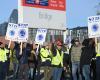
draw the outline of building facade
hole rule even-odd
[[[57,29],[47,29],[46,41],[50,41],[54,40],[54,41],[59,38],[63,40],[63,30]],[[16,9],[14,9],[11,14],[8,20],[8,23],[16,23],[17,25],[18,21],[18,10]],[[34,41],[35,39],[35,38],[37,31],[38,28],[33,28],[29,27],[29,40]]]
[[[8,23],[16,23],[17,25],[18,21],[18,10],[16,9],[14,9],[11,14],[8,20],[8,22],[1,23],[0,26],[0,36],[5,36],[6,34]]]
[[[11,14],[8,20],[8,23],[16,23],[17,25],[18,21],[18,10],[16,9],[14,9]]]
[[[18,19],[19,23],[28,23],[29,25],[29,39],[31,40],[35,40],[36,33],[38,28],[41,28],[39,29],[43,28],[47,29],[47,34],[46,39],[47,41],[51,41],[53,39],[55,40],[60,37],[60,39],[63,39],[63,31],[66,30],[66,4],[63,4],[63,8],[58,8],[60,10],[56,10],[57,8],[53,7],[53,8],[52,10],[49,6],[51,5],[50,4],[47,6],[41,5],[39,4],[35,5],[34,2],[35,1],[37,0],[32,1],[34,0],[18,0]],[[63,3],[65,3],[66,0],[62,0],[64,1],[60,1]],[[45,0],[44,0],[45,2],[47,1]]]
[[[5,23],[0,24],[0,36],[5,36],[6,34],[7,27],[8,23],[7,22],[3,22]]]
[[[69,30],[69,34],[71,37],[71,39],[78,38],[80,38],[78,39],[82,42],[84,39],[88,38],[88,27],[78,27],[70,29]]]
[[[48,42],[53,41],[54,41],[58,39],[59,37],[62,41],[63,39],[63,31],[62,30],[58,30],[54,29],[56,30],[52,29],[49,29],[47,30],[46,41],[50,41]],[[34,42],[35,38],[37,31],[38,28],[29,28],[29,38],[32,42],[32,39]]]

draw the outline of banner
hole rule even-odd
[[[91,38],[100,37],[100,16],[90,16],[92,17],[88,17],[88,34],[89,38]]]
[[[40,8],[50,9],[54,10],[58,10],[65,11],[66,9],[66,0],[23,0],[23,1],[22,5],[25,6],[33,7]]]
[[[38,29],[37,32],[35,40],[35,42],[39,44],[43,44],[43,42],[45,42],[46,35],[47,33],[47,29]]]

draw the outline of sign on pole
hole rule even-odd
[[[88,17],[88,34],[89,38],[93,38],[100,37],[100,16],[90,16],[92,17]]]
[[[47,29],[38,29],[37,32],[35,40],[35,42],[39,44],[43,44],[43,42],[45,42],[46,35],[47,33]]]
[[[12,41],[17,41],[17,29],[18,25],[13,23],[9,23],[7,29],[6,35],[6,39]]]
[[[28,24],[18,24],[18,41],[21,42],[27,42],[28,38]]]

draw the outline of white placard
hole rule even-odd
[[[45,42],[46,35],[47,33],[47,29],[38,29],[37,32],[35,40],[35,42],[39,44],[43,44],[43,42]]]
[[[18,24],[18,41],[21,42],[27,42],[28,38],[28,24],[25,24],[22,23]]]
[[[89,38],[91,38],[100,37],[100,16],[90,16],[92,17],[88,17],[88,34]]]
[[[12,41],[17,41],[17,31],[18,25],[13,23],[8,23],[8,25],[6,35],[6,39]]]

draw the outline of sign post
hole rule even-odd
[[[9,23],[8,25],[6,34],[5,39],[9,40],[9,43],[8,48],[10,48],[12,40],[13,41],[17,41],[17,31],[18,25],[13,23]]]
[[[23,42],[21,42],[20,47],[20,55],[22,55],[22,50]]]
[[[39,46],[44,44],[42,43],[45,42],[46,35],[47,33],[47,29],[37,29],[37,33],[35,39],[35,41],[38,45],[36,52],[37,56],[38,54]]]
[[[10,41],[9,42],[8,48],[10,48],[11,42],[12,41],[16,41],[21,42],[20,48],[21,50],[21,55],[22,53],[22,42],[27,42],[28,38],[28,24],[24,24],[20,23],[20,24],[9,23],[8,26],[6,34],[6,37],[5,38]]]
[[[17,40],[20,42],[21,42],[20,48],[21,52],[20,50],[20,56],[22,54],[22,50],[23,46],[22,48],[23,42],[27,42],[28,40],[28,24],[19,23],[18,26],[18,36]]]
[[[10,48],[11,44],[11,39],[9,42],[8,48]]]
[[[39,51],[39,45],[40,47],[39,43],[36,50],[36,60],[38,57],[37,58]]]
[[[97,54],[99,49],[98,48],[98,40],[97,42],[98,38],[99,36],[100,38],[100,16],[91,16],[89,17],[88,18],[88,34],[89,38],[95,38],[96,48],[96,50]]]

